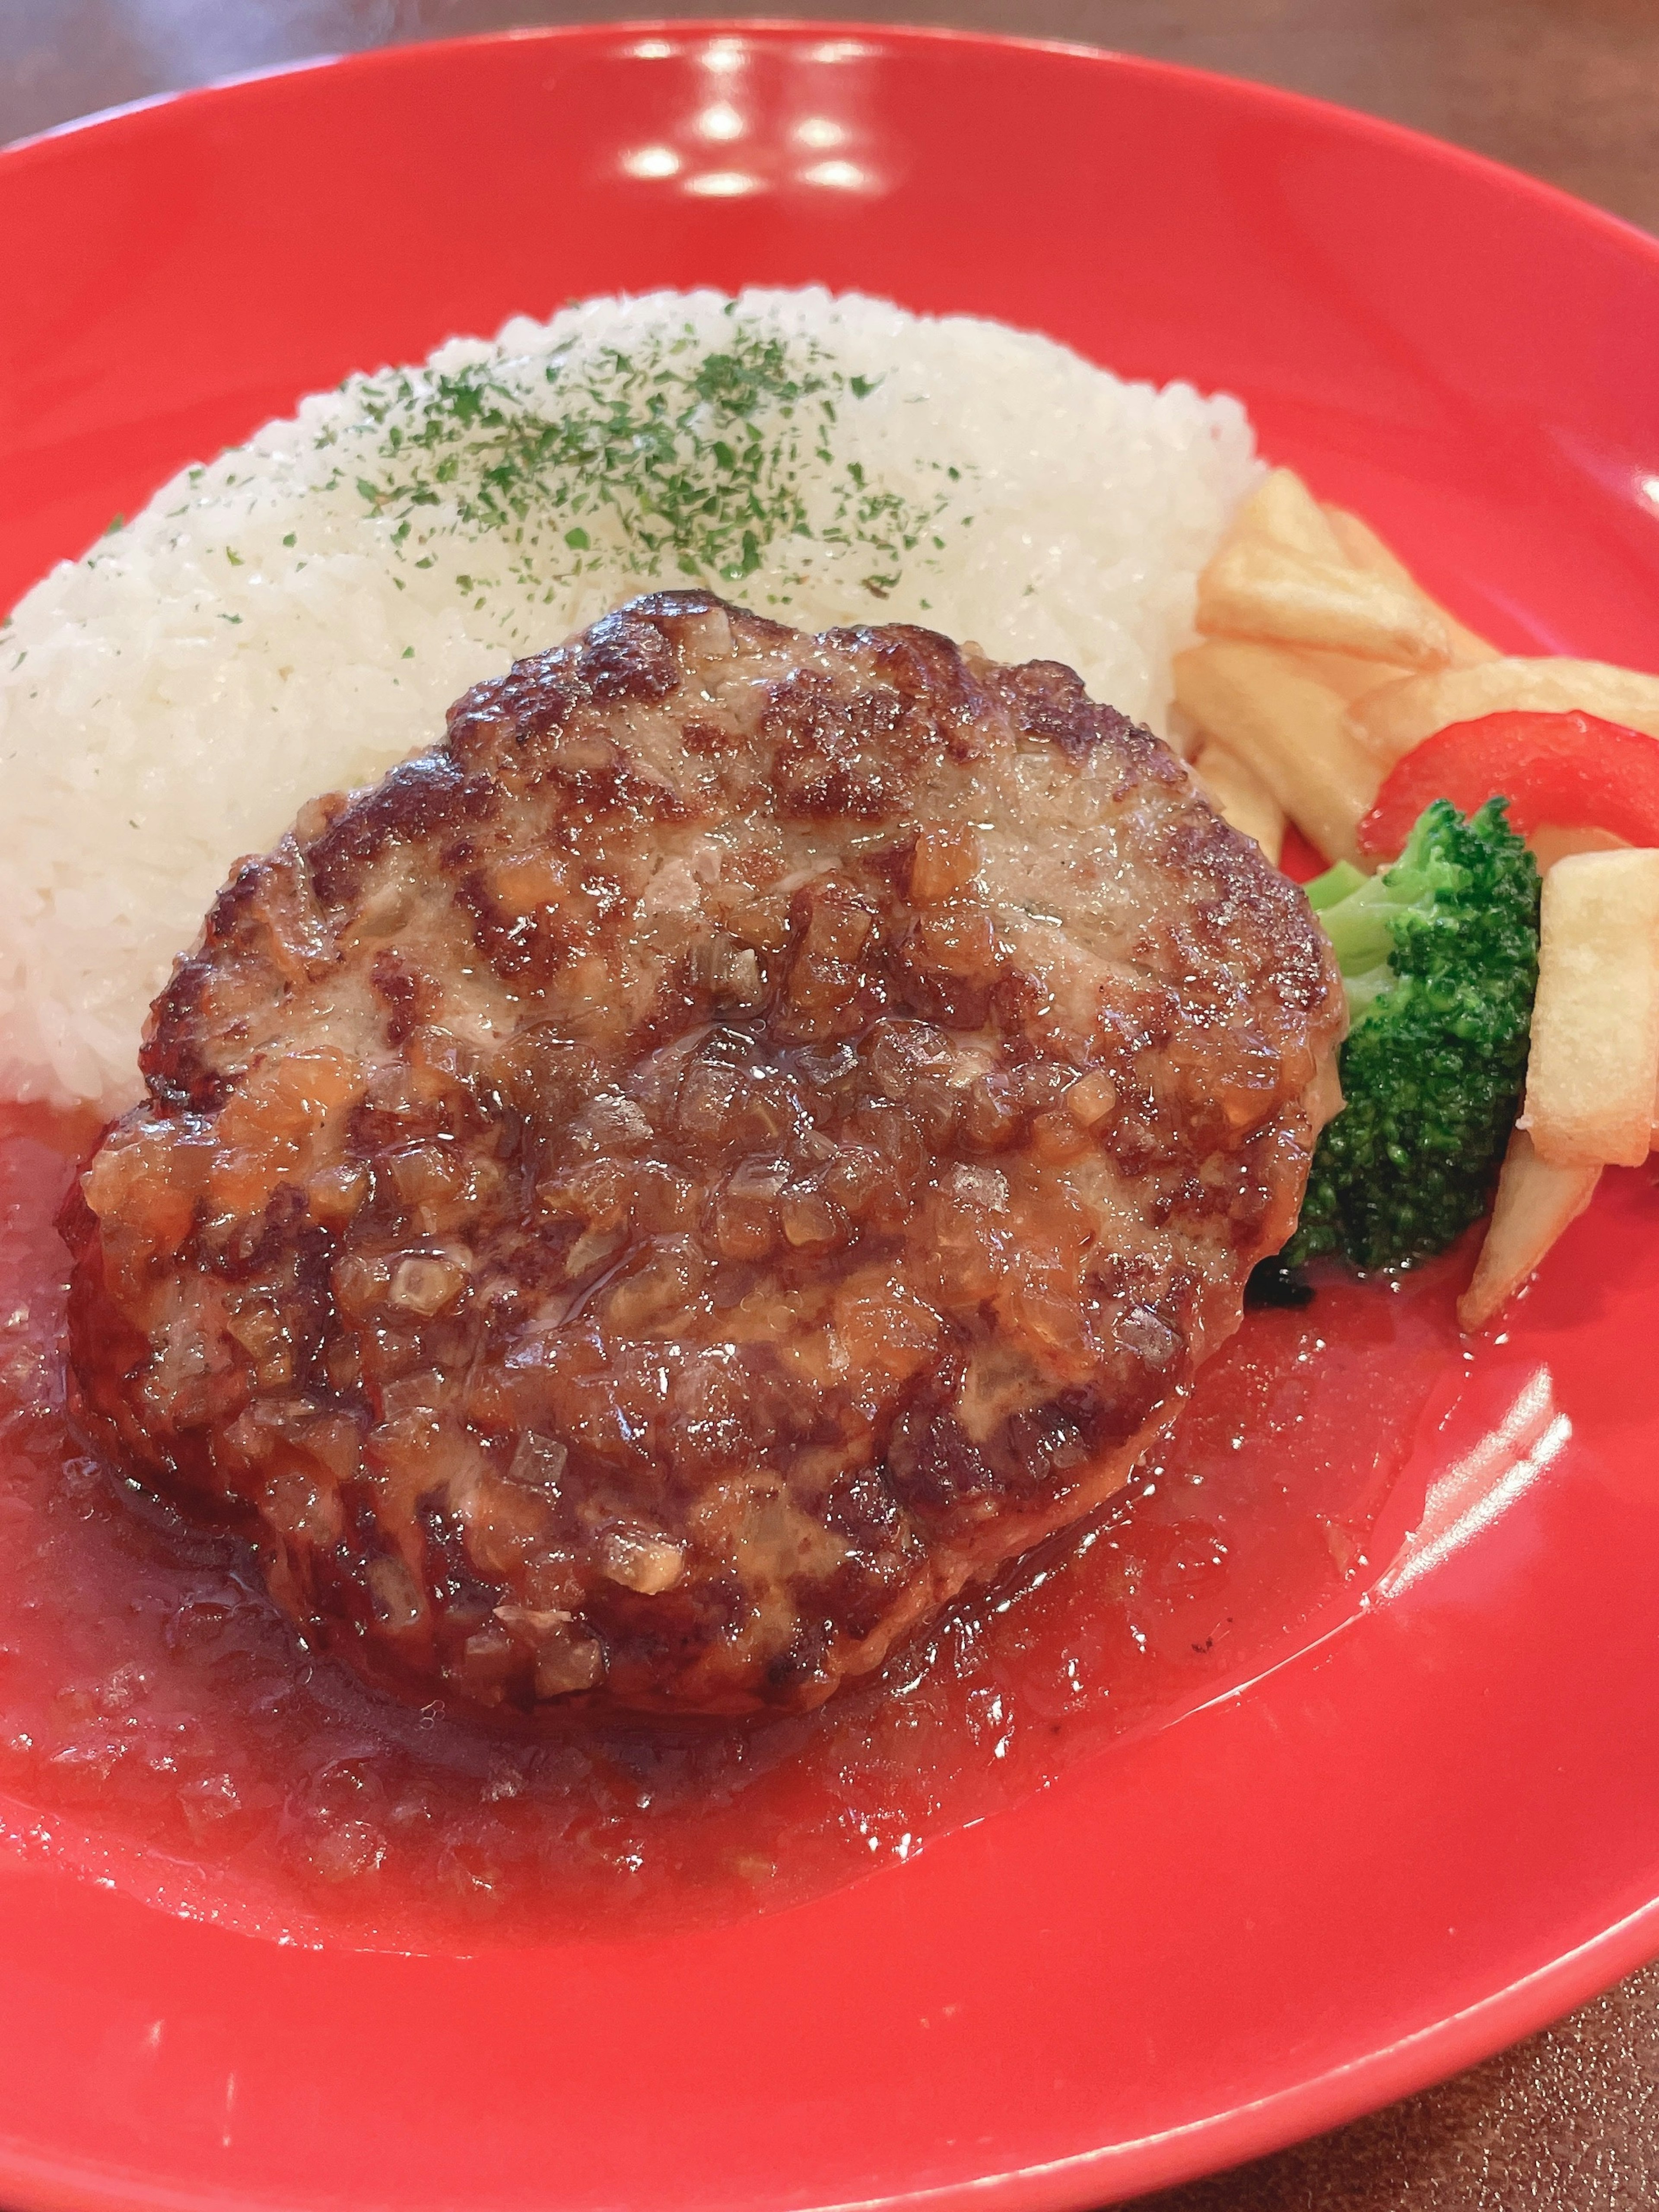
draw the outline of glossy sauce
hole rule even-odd
[[[1328,1277],[1310,1308],[1257,1311],[1206,1370],[1173,1436],[1109,1508],[951,1612],[879,1676],[805,1717],[743,1722],[626,1723],[526,1741],[390,1703],[304,1646],[265,1597],[244,1547],[193,1529],[81,1450],[64,1422],[63,1313],[67,1264],[52,1218],[93,1128],[82,1119],[4,1107],[0,1121],[0,1829],[15,1849],[65,1856],[98,1878],[170,1907],[291,1939],[442,1945],[725,1917],[822,1893],[1023,1796],[1125,1732],[1167,1722],[1280,1659],[1349,1613],[1378,1570],[1365,1546],[1420,1428],[1462,1372],[1451,1301],[1462,1271],[1455,1258],[1387,1285]]]

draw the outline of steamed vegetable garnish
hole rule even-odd
[[[1358,831],[1358,845],[1370,854],[1395,852],[1427,801],[1443,796],[1467,813],[1498,793],[1508,794],[1514,829],[1529,837],[1543,824],[1600,829],[1640,847],[1659,845],[1659,738],[1585,712],[1499,712],[1450,726],[1419,744],[1392,769]]]
[[[1505,820],[1505,801],[1494,799],[1467,820],[1443,799],[1424,809],[1395,866],[1369,879],[1344,861],[1307,886],[1308,896],[1336,951],[1348,998],[1352,1027],[1340,1061],[1345,1108],[1322,1133],[1298,1229],[1283,1257],[1288,1266],[1335,1251],[1365,1267],[1395,1266],[1440,1251],[1486,1210],[1524,1079],[1538,957],[1539,874],[1532,855]]]

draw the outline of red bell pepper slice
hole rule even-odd
[[[1525,837],[1547,823],[1565,828],[1598,828],[1639,847],[1659,847],[1659,739],[1584,713],[1511,710],[1449,726],[1407,753],[1382,782],[1376,804],[1359,825],[1357,839],[1364,852],[1385,858],[1399,854],[1423,808],[1436,799],[1448,799],[1466,816],[1494,796],[1508,796],[1510,824]]]

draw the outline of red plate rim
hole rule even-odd
[[[1588,1941],[1516,1981],[1364,2057],[1309,2076],[1267,2096],[1158,2134],[990,2177],[823,2206],[821,2212],[878,2212],[878,2208],[1005,2206],[1016,2212],[1065,2212],[1174,2185],[1261,2156],[1419,2091],[1535,2032],[1659,1954],[1659,1858],[1653,1899]],[[821,36],[854,36],[890,50],[951,48],[1066,57],[1081,66],[1174,86],[1201,82],[1237,104],[1270,114],[1312,114],[1339,121],[1352,138],[1392,146],[1443,171],[1486,178],[1659,271],[1659,241],[1632,223],[1508,164],[1385,118],[1278,86],[1077,41],[836,17],[640,17],[613,21],[534,26],[340,53],[324,53],[225,76],[185,90],[148,95],[67,120],[0,147],[0,172],[46,157],[87,133],[162,131],[174,111],[186,105],[236,103],[269,82],[324,70],[386,76],[428,65],[433,52],[507,46],[580,50],[652,36],[680,40],[732,38],[788,44]],[[21,2201],[60,2212],[109,2212],[113,2205],[154,2207],[154,2212],[201,2212],[223,2197],[142,2186],[103,2167],[18,2157],[0,2143],[0,2188]]]
[[[1659,241],[1635,223],[1502,161],[1383,117],[1269,82],[1082,41],[939,26],[883,22],[855,16],[633,16],[605,21],[526,26],[382,46],[314,54],[217,77],[184,89],[143,95],[79,115],[0,145],[0,163],[80,134],[195,102],[234,97],[263,83],[326,69],[380,72],[420,65],[433,53],[489,47],[593,45],[653,36],[685,39],[762,37],[786,44],[829,35],[850,35],[896,47],[947,47],[1056,56],[1152,81],[1205,83],[1249,105],[1339,118],[1351,134],[1401,146],[1441,166],[1502,179],[1510,189],[1594,226],[1659,264]]]

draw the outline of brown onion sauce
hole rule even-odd
[[[1374,1571],[1365,1541],[1457,1355],[1449,1263],[1380,1286],[1331,1278],[1310,1309],[1258,1311],[1205,1371],[1173,1437],[1108,1510],[957,1607],[873,1681],[846,1690],[813,1715],[745,1721],[615,1722],[529,1742],[397,1705],[304,1645],[268,1600],[244,1547],[196,1530],[80,1450],[63,1417],[64,1256],[52,1221],[75,1162],[96,1133],[85,1118],[0,1106],[0,1837],[160,1904],[275,1936],[449,1948],[547,1934],[720,1918],[822,1893],[1024,1796],[1126,1732],[1166,1721],[1251,1676],[1347,1614]]]

